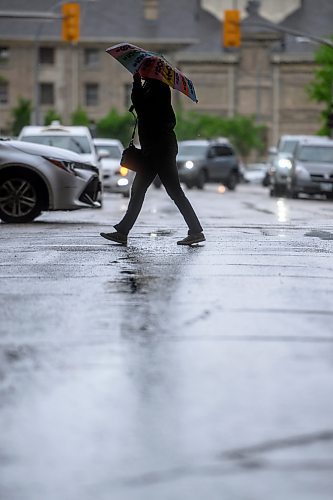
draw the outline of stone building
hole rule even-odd
[[[60,13],[60,2],[53,0],[32,0],[27,4],[25,0],[0,0],[0,127],[2,135],[9,131],[12,110],[21,96],[32,100],[34,108],[34,122],[43,122],[43,117],[50,108],[56,109],[65,123],[69,123],[71,113],[80,106],[84,107],[92,120],[98,120],[114,107],[122,113],[128,107],[132,76],[104,51],[109,46],[123,40],[164,53],[168,59],[179,67],[194,81],[199,101],[197,105],[177,92],[173,93],[175,104],[185,109],[231,116],[238,114],[253,115],[259,123],[266,123],[268,131],[267,143],[274,144],[281,133],[314,133],[319,127],[320,106],[310,101],[305,89],[312,78],[315,66],[313,53],[315,46],[304,39],[296,39],[277,31],[276,27],[294,29],[323,37],[332,33],[333,5],[331,0],[303,0],[299,2],[300,6],[278,24],[273,24],[260,15],[260,1],[248,0],[242,23],[242,43],[240,49],[229,51],[221,46],[222,21],[202,7],[200,0],[81,0],[81,36],[77,45],[61,41],[61,19],[46,21],[3,18],[1,14],[6,10],[52,12]]]

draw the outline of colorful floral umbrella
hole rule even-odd
[[[172,88],[178,90],[187,96],[195,102],[198,102],[192,81],[184,75],[181,71],[176,68],[172,67],[162,54],[154,53],[128,43],[121,43],[106,49],[106,52],[112,56],[124,66],[128,70],[133,74],[138,72],[142,78],[154,78],[162,81],[167,84]]]

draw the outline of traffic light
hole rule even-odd
[[[62,39],[65,41],[75,42],[79,40],[80,34],[80,4],[75,2],[68,3],[64,3],[62,6]]]
[[[240,17],[240,11],[236,9],[232,10],[226,10],[224,13],[223,36],[223,46],[227,48],[232,48],[239,47],[241,42]]]

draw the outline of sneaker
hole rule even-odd
[[[177,242],[177,245],[191,245],[196,244],[202,242],[206,240],[204,235],[201,231],[201,233],[198,233],[190,234],[186,237],[183,239]]]
[[[123,245],[127,245],[127,235],[117,232],[112,232],[114,233],[100,233],[101,236],[106,239]]]

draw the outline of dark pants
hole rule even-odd
[[[202,232],[202,228],[193,208],[182,189],[179,180],[178,171],[176,163],[176,152],[159,150],[156,154],[152,152],[145,155],[146,165],[145,171],[141,173],[137,173],[134,179],[131,191],[131,195],[127,211],[124,217],[118,224],[114,226],[116,230],[123,234],[127,235],[133,226],[141,210],[147,189],[152,183],[157,174],[170,197],[174,202],[183,216],[185,221],[188,226],[188,233],[190,234]]]

